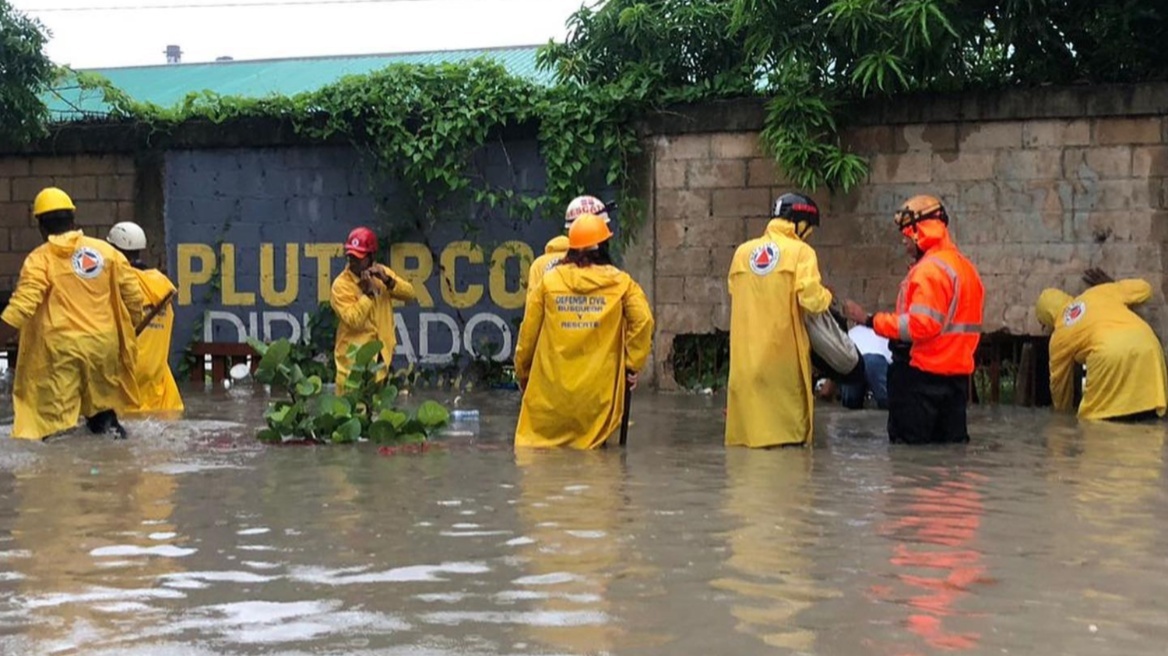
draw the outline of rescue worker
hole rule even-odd
[[[142,228],[133,222],[120,222],[112,227],[106,240],[127,258],[137,279],[143,298],[145,316],[154,315],[138,336],[135,376],[138,389],[137,405],[127,411],[134,412],[181,412],[185,407],[168,361],[174,320],[171,303],[176,288],[160,270],[146,266],[140,258],[147,245],[147,238]]]
[[[887,423],[890,442],[915,444],[968,442],[966,410],[975,352],[979,342],[984,305],[984,289],[977,269],[958,249],[948,232],[949,216],[938,198],[919,194],[907,200],[895,214],[896,223],[902,234],[906,250],[915,260],[901,286],[895,313],[868,314],[856,301],[845,302],[845,315],[854,322],[865,325],[889,340],[893,358],[887,376],[889,415]]]
[[[804,194],[786,193],[777,199],[764,235],[739,245],[731,262],[728,279],[731,298],[730,363],[725,435],[726,446],[767,447],[808,444],[812,436],[813,404],[811,346],[803,314],[817,315],[828,311],[833,296],[822,283],[815,251],[805,241],[819,223],[820,213],[816,204]]]
[[[349,263],[333,282],[330,297],[330,305],[338,318],[334,355],[337,372],[336,377],[337,394],[342,394],[352,366],[347,350],[353,345],[359,346],[376,340],[382,343],[380,359],[387,366],[378,375],[378,381],[387,379],[396,343],[393,300],[409,301],[415,299],[414,287],[386,266],[373,261],[378,248],[377,236],[367,227],[358,227],[350,232],[344,247]]]
[[[569,249],[569,240],[566,234],[575,219],[584,214],[591,214],[599,216],[609,223],[608,206],[597,198],[585,195],[573,199],[566,210],[564,228],[565,234],[554,237],[545,245],[545,252],[534,260],[530,266],[527,281],[527,290],[528,294],[537,287],[546,272],[560,262]]]
[[[1041,293],[1036,305],[1036,318],[1048,330],[1053,331],[1050,342],[1050,388],[1055,410],[1066,412],[1074,408],[1075,364],[1085,365],[1087,374],[1077,415],[1082,419],[1137,419],[1163,417],[1168,406],[1168,377],[1161,343],[1149,325],[1128,308],[1151,299],[1153,289],[1147,281],[1136,279],[1113,281],[1109,281],[1093,286],[1075,298],[1059,289],[1048,288]]]
[[[515,369],[524,395],[515,436],[515,446],[540,447],[568,446],[579,449],[594,449],[603,446],[620,424],[625,406],[625,385],[635,389],[639,372],[649,357],[654,320],[643,289],[626,273],[614,266],[604,245],[613,235],[604,218],[586,213],[575,220],[569,231],[570,249],[563,261],[546,274],[538,287],[529,294],[515,352]]]
[[[109,243],[85,236],[74,223],[75,204],[60,188],[48,187],[34,198],[33,211],[45,243],[33,250],[25,260],[9,305],[0,316],[0,344],[8,343],[19,333],[19,350],[14,379],[13,396],[15,416],[12,438],[41,439],[74,427],[83,415],[91,432],[127,436],[116,414],[137,404],[134,374],[136,350],[135,327],[142,317],[142,294],[127,259]]]

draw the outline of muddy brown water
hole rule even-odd
[[[457,426],[438,452],[384,458],[372,447],[264,447],[250,439],[265,399],[243,386],[229,391],[186,391],[188,418],[178,423],[127,421],[132,437],[123,443],[79,434],[45,444],[0,440],[0,654],[374,654],[430,656],[591,654],[704,655],[802,654],[847,655],[985,654],[1130,655],[1168,653],[1168,518],[1164,466],[1164,425],[1079,424],[1044,410],[973,409],[970,446],[913,448],[886,444],[883,412],[819,408],[815,449],[765,451],[725,450],[721,444],[723,398],[637,394],[628,448],[589,452],[519,452],[510,448],[517,394],[468,395],[462,402],[483,412],[478,425]]]

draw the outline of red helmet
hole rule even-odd
[[[377,238],[373,231],[365,227],[358,227],[351,231],[345,243],[345,252],[348,254],[362,257],[377,252],[378,244]]]

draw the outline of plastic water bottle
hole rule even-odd
[[[451,411],[451,419],[455,422],[477,422],[479,418],[479,411],[476,409],[456,409]]]
[[[476,409],[455,409],[451,411],[451,422],[443,434],[452,437],[470,437],[476,435],[479,429],[479,411]]]

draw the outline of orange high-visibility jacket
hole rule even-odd
[[[917,225],[923,234],[918,243],[925,254],[910,270],[906,278],[901,284],[895,313],[876,313],[872,328],[885,338],[911,343],[910,364],[925,372],[941,375],[967,375],[974,371],[974,353],[979,343],[984,305],[984,289],[979,275],[973,264],[960,253],[942,222],[930,219]]]

